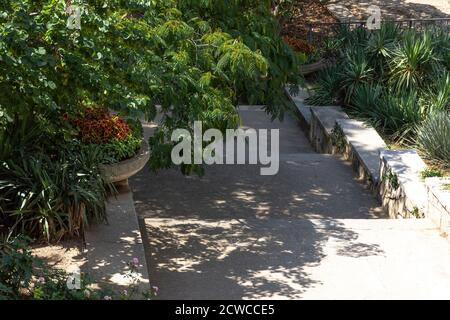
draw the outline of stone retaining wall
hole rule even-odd
[[[345,159],[351,161],[360,179],[364,179],[377,195],[384,208],[391,218],[430,218],[440,229],[444,235],[450,234],[450,192],[441,187],[447,183],[450,189],[450,177],[438,179],[427,179],[427,185],[421,177],[421,173],[427,166],[415,150],[389,150],[383,140],[374,129],[361,122],[349,118],[340,106],[308,106],[303,102],[307,96],[304,92],[300,96],[294,97],[287,93],[297,107],[300,123],[307,127],[305,132],[309,132],[308,136],[315,151],[321,153],[342,154]]]
[[[426,182],[427,194],[427,205],[426,216],[432,220],[434,224],[438,226],[443,235],[448,237],[450,234],[450,177],[442,178],[434,177],[432,178],[427,178],[425,184]]]
[[[427,202],[425,183],[421,180],[420,173],[427,167],[415,150],[385,150],[380,152],[380,177],[379,194],[383,207],[391,218],[421,218],[425,217]]]

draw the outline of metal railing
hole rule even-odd
[[[316,44],[324,40],[324,39],[337,34],[339,29],[346,26],[351,30],[358,28],[367,28],[367,21],[345,21],[347,22],[325,23],[307,23],[307,41],[311,44]],[[450,18],[431,18],[427,19],[415,19],[393,20],[384,20],[380,23],[391,23],[396,25],[401,29],[414,29],[420,31],[428,30],[434,28],[450,32]]]

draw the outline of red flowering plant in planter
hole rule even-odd
[[[106,108],[96,107],[88,107],[81,113],[75,117],[71,118],[67,117],[76,130],[79,140],[84,144],[93,144],[99,146],[103,154],[104,163],[115,163],[133,157],[138,151],[142,142],[142,127],[138,121],[128,120],[123,119],[119,115],[110,113]]]

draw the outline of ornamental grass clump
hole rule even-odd
[[[450,168],[450,111],[440,111],[432,114],[422,125],[418,131],[417,142],[419,148],[427,158],[440,164],[447,168]]]

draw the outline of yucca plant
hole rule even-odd
[[[368,56],[368,60],[375,70],[377,77],[381,80],[385,75],[385,73],[388,68],[388,60],[390,56],[390,52],[394,49],[395,44],[398,40],[401,32],[399,28],[396,24],[388,22],[382,24],[380,29],[373,32],[369,37],[365,51]]]
[[[389,59],[390,75],[389,84],[394,87],[399,94],[405,90],[413,90],[414,88],[421,87],[429,81],[432,77],[437,59],[433,49],[432,36],[429,32],[419,34],[414,31],[408,31],[404,33],[401,41],[391,53],[391,58]]]
[[[439,111],[431,114],[426,121],[425,120],[418,130],[417,141],[417,146],[429,160],[436,162],[450,169],[450,111]]]
[[[342,80],[340,70],[340,65],[335,65],[327,68],[323,70],[319,73],[314,86],[313,95],[307,98],[306,101],[308,104],[315,105],[334,105],[340,102],[340,84]]]
[[[379,121],[376,111],[381,103],[383,92],[383,87],[378,84],[362,84],[357,87],[354,94],[348,107],[349,112],[356,117],[368,120],[370,122],[374,122]]]
[[[337,34],[336,39],[341,43],[341,47],[357,47],[362,48],[366,47],[368,39],[369,34],[367,29],[363,27],[357,27],[352,29],[349,25],[342,24],[337,27]]]
[[[79,145],[70,147],[55,158],[42,154],[32,155],[19,152],[14,159],[3,161],[0,166],[0,224],[9,227],[11,232],[25,234],[52,241],[57,241],[66,236],[79,236],[83,234],[84,227],[90,222],[97,222],[105,220],[105,204],[107,188],[98,168],[100,153],[94,146],[81,148]]]
[[[368,61],[366,55],[362,49],[354,48],[356,49],[350,48],[344,52],[343,66],[340,75],[342,80],[340,85],[345,93],[344,98],[344,102],[348,103],[353,95],[357,87],[363,84],[366,84],[372,81],[374,73],[374,69],[370,66]]]
[[[433,47],[435,51],[437,57],[442,64],[446,66],[446,70],[440,67],[438,71],[446,72],[450,72],[450,33],[446,29],[435,28],[433,31]]]
[[[414,134],[418,125],[427,117],[427,109],[420,103],[416,92],[412,91],[406,92],[401,96],[397,96],[390,91],[383,94],[383,96],[376,108],[373,112],[373,116],[375,120],[375,125],[381,129],[386,134],[391,136],[395,140],[399,142],[407,142]]]
[[[444,73],[434,81],[429,84],[424,90],[423,96],[421,98],[421,103],[426,106],[429,112],[435,112],[447,110],[450,110],[450,73]]]

